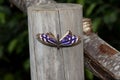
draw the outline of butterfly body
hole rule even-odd
[[[59,49],[61,47],[69,47],[77,44],[80,43],[80,37],[72,34],[72,33],[70,30],[68,31],[67,32],[62,38],[59,38],[59,34],[57,34],[57,38],[55,38],[55,37],[51,32],[44,34],[46,33],[38,34],[37,35],[37,39],[42,43],[49,46],[56,47]]]

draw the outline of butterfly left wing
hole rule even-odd
[[[54,46],[52,47],[57,46],[58,41],[57,40],[52,33],[45,33],[47,34],[43,33],[41,34],[37,34],[37,37],[38,41],[39,41],[44,44],[50,46]]]
[[[80,36],[73,35],[71,31],[67,31],[67,32],[59,41],[61,47],[67,47],[76,45],[80,43],[81,42],[80,37]]]

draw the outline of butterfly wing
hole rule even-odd
[[[38,41],[39,41],[44,44],[50,46],[57,46],[58,41],[57,40],[52,33],[45,33],[47,34],[43,33],[41,34],[37,34],[37,37]]]
[[[73,35],[71,31],[67,31],[67,32],[59,41],[61,47],[66,47],[73,46],[80,43],[80,36]]]

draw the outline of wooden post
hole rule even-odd
[[[30,52],[30,56],[31,72],[32,80],[84,80],[84,76],[83,51],[82,29],[82,6],[77,4],[47,4],[43,5],[37,6],[32,6],[28,8],[28,16],[29,34]],[[58,34],[59,34],[61,38],[66,32],[67,30],[71,30],[73,34],[75,34],[81,36],[81,43],[75,46],[71,47],[66,47],[58,49],[54,47],[50,47],[45,45],[41,43],[36,39],[36,35],[39,33],[43,33],[52,32],[55,36]]]

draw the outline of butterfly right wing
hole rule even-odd
[[[45,33],[47,34],[43,33],[41,34],[37,34],[37,37],[38,41],[39,41],[44,44],[50,46],[54,46],[52,47],[57,46],[58,42],[57,40],[52,33]]]
[[[68,47],[76,45],[80,43],[81,42],[80,37],[80,36],[73,35],[71,31],[69,29],[66,34],[59,40],[61,48],[62,47]]]

